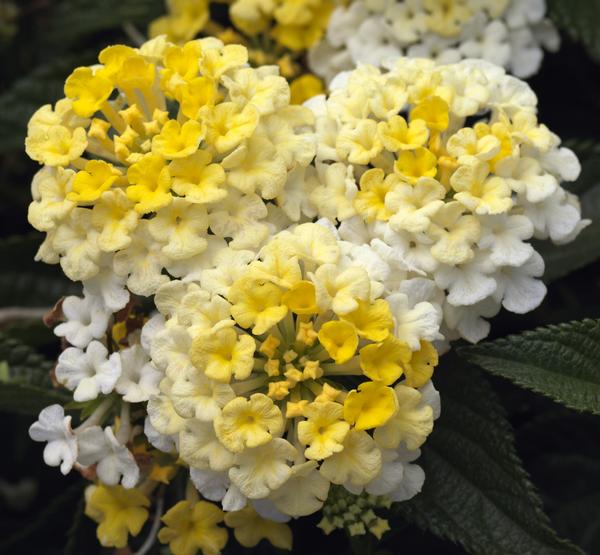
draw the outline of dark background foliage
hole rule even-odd
[[[49,307],[56,298],[73,288],[57,269],[32,262],[40,236],[32,232],[26,220],[31,178],[38,167],[25,156],[23,144],[28,118],[37,107],[61,97],[63,80],[75,66],[94,63],[97,52],[107,44],[128,41],[127,25],[134,25],[143,32],[148,22],[163,11],[162,0],[21,0],[15,3],[19,12],[12,18],[7,2],[0,0],[0,307]],[[581,195],[585,215],[598,218],[575,244],[560,250],[544,248],[544,256],[548,261],[548,296],[540,308],[525,316],[502,313],[494,319],[492,337],[501,337],[543,325],[600,317],[600,121],[600,28],[600,4],[595,0],[555,0],[550,3],[552,16],[563,29],[563,44],[558,54],[546,54],[540,73],[529,81],[539,97],[540,119],[577,151],[584,167],[581,179],[570,188]],[[2,447],[0,462],[0,553],[93,555],[100,552],[94,539],[94,525],[82,513],[83,482],[75,474],[63,478],[57,469],[46,467],[42,460],[42,445],[31,442],[26,432],[39,409],[54,400],[51,396],[26,405],[18,394],[27,388],[42,394],[51,360],[58,352],[57,341],[35,320],[0,319],[0,396]],[[600,553],[600,449],[598,417],[567,409],[541,396],[522,389],[501,378],[480,376],[480,371],[451,356],[439,367],[437,384],[449,408],[439,422],[441,430],[451,428],[460,411],[451,404],[474,383],[495,390],[500,405],[472,407],[493,418],[504,411],[514,432],[517,453],[539,494],[556,531],[590,554]],[[465,553],[464,549],[416,526],[421,508],[417,502],[390,516],[393,529],[379,545],[372,536],[350,541],[342,531],[324,537],[316,527],[318,516],[294,522],[295,553],[367,553],[388,554],[408,552],[455,554]],[[431,450],[423,455],[426,467],[436,468],[435,449],[443,448],[444,436],[435,429]],[[496,553],[492,550],[455,538],[472,551]],[[426,507],[422,517],[432,522],[421,528],[435,528],[435,516]],[[488,468],[477,468],[483,479],[495,471],[491,459]],[[435,483],[431,474],[422,499],[426,499]],[[276,552],[263,542],[254,553]],[[232,539],[227,552],[242,552]],[[463,522],[469,535],[478,524]],[[552,553],[551,549],[534,550],[530,553]],[[477,387],[470,391],[473,399],[479,396]]]

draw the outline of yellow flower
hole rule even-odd
[[[290,83],[291,99],[291,104],[302,104],[307,100],[324,92],[324,86],[322,81],[316,76],[312,74],[305,74],[296,78]]]
[[[393,389],[380,382],[363,382],[358,386],[358,390],[353,390],[349,392],[344,402],[344,419],[358,430],[364,430],[381,427],[387,423],[394,415],[398,409],[398,403],[396,395]]]
[[[388,303],[383,299],[378,299],[373,302],[358,301],[358,309],[341,316],[343,320],[351,324],[359,335],[364,338],[374,341],[382,341],[387,338],[394,326],[393,318]]]
[[[339,155],[347,160],[350,164],[368,164],[383,150],[383,145],[377,133],[377,124],[374,120],[368,119],[364,119],[353,125],[348,124],[341,129],[337,137],[336,146]]]
[[[208,0],[167,0],[168,14],[158,18],[150,23],[148,34],[151,38],[166,34],[168,40],[177,44],[191,40],[204,28],[210,17]]]
[[[334,361],[339,364],[346,362],[354,356],[358,343],[358,337],[355,329],[352,324],[342,321],[330,321],[322,325],[318,333],[318,338],[320,342]]]
[[[431,406],[422,403],[422,394],[417,390],[399,383],[394,389],[397,409],[386,424],[377,428],[374,433],[374,437],[378,444],[387,449],[396,449],[404,441],[409,450],[415,450],[423,444],[433,428],[433,410]]]
[[[198,74],[199,69],[198,64],[198,60],[202,54],[202,49],[200,43],[196,41],[192,41],[180,46],[172,45],[167,48],[164,53],[164,69],[160,71],[161,79],[161,84],[170,95],[176,98],[180,98],[179,89],[194,81]]]
[[[238,453],[247,448],[253,448],[267,443],[282,433],[284,426],[284,421],[280,410],[269,397],[261,393],[254,393],[247,399],[239,396],[225,405],[221,414],[215,418],[214,425],[217,436],[224,446],[234,453]]]
[[[110,547],[123,548],[127,546],[128,540],[128,535],[137,536],[141,530],[149,515],[147,508],[151,505],[149,499],[138,489],[126,489],[120,485],[114,486],[107,486],[100,484],[90,486],[86,489],[85,494],[86,505],[84,513],[98,523],[97,534],[98,539],[103,547]]]
[[[471,215],[463,215],[464,207],[457,201],[447,203],[439,209],[432,221],[432,225],[429,232],[431,237],[437,242],[431,247],[431,254],[440,262],[451,265],[462,264],[472,259],[474,255],[473,244],[479,239],[481,226],[478,219]]]
[[[386,195],[390,192],[401,182],[397,175],[392,174],[385,176],[384,171],[378,168],[368,169],[361,177],[360,182],[360,188],[354,200],[354,206],[368,223],[375,220],[382,221],[387,221],[390,217],[390,213],[387,209],[385,203]]]
[[[316,302],[315,286],[311,281],[303,280],[292,286],[292,288],[283,295],[282,302],[293,312],[297,314],[314,314],[319,312]]]
[[[394,171],[407,181],[413,184],[417,182],[419,178],[426,177],[435,177],[437,172],[437,158],[431,151],[425,148],[420,147],[412,151],[401,151],[394,165]]]
[[[180,501],[166,512],[161,518],[165,525],[159,532],[158,537],[161,543],[168,544],[173,555],[195,555],[200,549],[203,555],[219,555],[227,543],[228,535],[226,529],[217,526],[224,520],[224,514],[216,505],[203,501],[194,502],[188,501]]]
[[[147,154],[137,162],[129,167],[127,174],[128,181],[132,184],[127,188],[126,192],[128,198],[136,203],[135,210],[142,214],[155,211],[168,205],[172,200],[172,196],[170,192],[171,176],[163,158],[153,154]]]
[[[64,88],[65,96],[73,100],[73,109],[76,114],[83,117],[89,117],[102,108],[103,104],[107,101],[113,90],[113,86],[110,80],[102,76],[101,72],[94,72],[90,67],[80,67],[75,69],[71,75],[67,78]]]
[[[177,92],[180,97],[180,104],[181,112],[187,117],[191,119],[199,119],[201,110],[206,107],[213,107],[218,99],[218,90],[214,82],[208,77],[203,76],[193,79],[189,84],[181,85]]]
[[[422,101],[413,108],[410,113],[410,118],[411,122],[420,119],[424,121],[429,129],[440,132],[445,130],[448,126],[449,122],[449,104],[439,96],[430,96]]]
[[[346,314],[356,309],[360,300],[367,300],[370,294],[371,286],[368,274],[363,268],[355,267],[348,268],[340,273],[336,264],[324,264],[317,269],[313,278],[315,283],[317,303],[321,310],[325,311],[330,308],[338,315]]]
[[[292,533],[290,528],[286,524],[265,519],[258,514],[252,507],[249,506],[241,510],[225,513],[225,523],[228,527],[233,528],[235,539],[244,547],[250,548],[256,546],[262,539],[266,539],[274,546],[280,549],[292,550]]]
[[[246,379],[252,371],[254,362],[255,342],[253,338],[243,333],[238,336],[237,332],[231,328],[223,328],[209,335],[201,334],[193,341],[190,354],[194,366],[205,373],[210,378],[223,383],[229,383],[233,375],[238,380]]]
[[[376,443],[366,431],[351,429],[347,435],[341,451],[324,460],[319,472],[333,483],[354,486],[363,486],[371,481],[380,473],[382,464],[382,454]]]
[[[438,364],[438,352],[432,344],[426,341],[421,340],[419,350],[412,353],[410,360],[404,366],[404,371],[406,378],[404,385],[415,388],[419,388],[426,384],[432,376],[436,365]]]
[[[220,164],[211,164],[211,155],[206,151],[200,150],[186,158],[181,158],[173,161],[169,166],[169,171],[172,177],[172,189],[179,195],[185,197],[188,202],[203,204],[217,202],[227,196],[227,190],[223,187],[225,180],[225,171]]]
[[[35,112],[28,123],[27,136],[25,141],[26,151],[29,157],[43,164],[51,166],[67,166],[82,155],[88,145],[85,129],[80,126],[71,127],[65,119],[66,114],[71,108],[71,101],[65,99],[56,103],[54,111],[50,105],[45,105]]]
[[[89,160],[86,164],[84,170],[80,171],[76,174],[72,184],[72,190],[67,195],[68,200],[79,203],[90,203],[99,199],[102,193],[110,189],[122,174],[113,165],[101,160]]]
[[[105,191],[92,209],[92,225],[99,230],[98,245],[104,252],[114,252],[128,246],[131,242],[131,234],[138,224],[140,216],[133,208],[133,204],[121,189],[116,189]]]
[[[206,231],[208,227],[208,217],[204,206],[190,203],[185,199],[177,197],[173,199],[170,205],[159,210],[156,216],[148,221],[148,231],[156,242],[163,244],[161,251],[173,260],[187,259],[204,251],[207,247]]]
[[[160,133],[154,136],[152,142],[152,152],[162,156],[167,159],[184,158],[196,152],[206,132],[202,124],[194,120],[189,120],[182,125],[176,120],[169,120],[162,128]]]
[[[223,102],[210,109],[204,109],[204,116],[206,117],[207,129],[206,139],[207,143],[214,147],[218,153],[223,153],[233,149],[253,134],[257,126],[259,119],[259,114],[257,110],[253,105],[249,104],[242,108],[238,104],[231,102]]]
[[[298,438],[301,443],[308,446],[304,453],[307,458],[318,460],[324,459],[343,449],[343,442],[350,427],[343,419],[344,408],[341,404],[329,401],[323,402],[313,402],[304,408],[304,416],[307,418],[298,424]]]
[[[398,380],[405,370],[407,364],[411,359],[411,350],[406,344],[389,335],[383,342],[370,344],[360,349],[360,365],[364,374],[372,380],[381,382],[385,385],[390,385]]]
[[[232,316],[241,327],[246,328],[252,327],[252,334],[261,335],[284,318],[288,310],[287,306],[282,304],[283,293],[280,288],[270,282],[261,281],[250,278],[245,278],[237,281],[230,288],[228,298],[232,304],[231,311]]]
[[[31,184],[33,200],[28,209],[28,222],[36,229],[42,231],[48,231],[54,228],[75,206],[73,202],[67,200],[67,194],[71,189],[74,172],[68,169],[48,167],[44,167],[36,173]]]
[[[377,126],[377,130],[380,137],[385,148],[391,152],[395,152],[403,150],[412,150],[424,146],[429,136],[429,132],[426,125],[426,122],[421,119],[415,119],[408,124],[402,116],[394,115],[389,120],[379,122]]]
[[[471,211],[481,215],[506,213],[514,205],[511,196],[511,189],[505,180],[498,176],[489,176],[489,165],[483,162],[473,165],[462,165],[451,175],[450,184],[456,192],[454,198]]]
[[[244,66],[248,61],[248,50],[243,46],[237,45],[227,45],[222,48],[209,47],[204,50],[203,55],[199,61],[200,72],[205,75],[214,80],[218,80],[224,73],[233,68]]]

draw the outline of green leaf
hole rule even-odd
[[[35,539],[38,534],[48,532],[54,523],[61,518],[65,511],[67,511],[75,504],[77,499],[83,494],[84,480],[80,481],[70,486],[60,495],[49,499],[45,499],[41,509],[32,521],[16,530],[9,536],[0,541],[0,553],[12,554],[15,553],[45,553],[45,551],[31,551],[31,542]]]
[[[63,404],[70,398],[63,392],[55,389],[45,388],[17,383],[2,383],[0,386],[0,411],[32,416],[37,416],[42,409],[53,404]]]
[[[556,536],[515,451],[511,430],[504,413],[489,385],[477,370],[458,361],[453,355],[446,356],[446,364],[435,373],[434,381],[440,391],[442,402],[442,413],[423,449],[423,454],[419,461],[426,473],[426,481],[422,492],[410,501],[397,504],[396,508],[407,520],[432,533],[460,544],[471,553],[485,555],[564,555],[581,553],[578,549]]]
[[[598,33],[598,22],[600,19],[600,0],[548,0],[548,13],[553,22],[561,29],[565,31],[576,41],[581,42],[588,52],[590,56],[596,60],[600,60],[600,33]]]
[[[548,241],[535,241],[533,245],[536,251],[543,257],[545,263],[544,282],[549,283],[563,277],[592,263],[600,258],[600,219],[594,219],[590,225],[583,230],[573,242],[563,245],[555,245]]]
[[[151,20],[166,12],[164,0],[104,0],[100,2],[96,0],[61,0],[51,11],[43,33],[42,45],[51,45],[67,50],[69,45],[94,33],[116,29],[120,29],[125,23],[139,25],[142,33],[146,34],[146,26]]]
[[[53,362],[47,359],[27,345],[17,339],[4,334],[0,332],[0,361],[4,362],[8,368],[8,374],[7,379],[2,381],[6,383],[27,385],[51,388],[51,383],[49,373],[53,366]]]
[[[0,240],[0,257],[3,261],[3,269],[0,275],[0,306],[43,307],[51,308],[60,297],[80,291],[81,287],[66,278],[58,265],[50,265],[35,261],[34,257],[43,239],[43,235],[37,232],[22,236],[13,236]]]
[[[494,374],[508,379],[522,386],[547,396],[573,409],[600,414],[600,320],[591,320],[590,319],[545,327],[474,346],[461,348],[459,352],[461,356]]]

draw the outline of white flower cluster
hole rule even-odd
[[[552,51],[558,49],[560,38],[554,27],[545,17],[546,8],[544,0],[358,0],[336,8],[331,16],[325,38],[312,49],[309,56],[309,62],[312,70],[329,81],[340,71],[351,69],[361,62],[378,66],[386,60],[402,56],[428,58],[444,63],[453,63],[465,58],[480,58],[502,66],[518,77],[529,77],[537,72],[543,59],[543,47]]]
[[[71,416],[66,416],[62,405],[53,405],[45,408],[30,429],[30,436],[36,441],[47,442],[44,452],[44,461],[51,466],[59,466],[63,474],[69,473],[74,466],[82,471],[94,465],[96,475],[107,486],[120,484],[132,489],[140,478],[140,469],[127,445],[137,432],[130,423],[130,403],[147,402],[151,395],[157,394],[161,374],[151,363],[146,344],[139,329],[127,335],[126,320],[116,324],[113,312],[124,308],[129,297],[128,293],[119,303],[112,296],[107,304],[103,297],[84,290],[84,297],[68,296],[60,303],[57,318],[63,321],[53,329],[56,335],[65,339],[70,345],[60,354],[55,370],[55,377],[58,383],[72,392],[74,401],[96,408],[75,430],[71,426]],[[102,427],[115,403],[115,393],[122,399],[120,417],[113,426]]]
[[[462,337],[474,343],[489,334],[489,324],[482,318],[494,316],[501,307],[518,314],[531,311],[541,303],[547,289],[540,279],[544,270],[544,262],[529,242],[532,237],[560,243],[571,241],[588,222],[581,219],[578,198],[562,189],[559,182],[576,180],[581,166],[572,151],[560,146],[560,139],[536,119],[537,98],[528,85],[485,61],[466,60],[456,64],[438,65],[430,61],[401,58],[384,72],[368,65],[335,78],[329,98],[316,97],[309,103],[317,116],[318,150],[316,164],[307,179],[310,200],[317,215],[330,221],[342,239],[352,244],[351,253],[389,293],[406,292],[409,307],[427,300],[443,314],[442,332],[447,340]]]

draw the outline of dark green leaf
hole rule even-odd
[[[548,0],[548,10],[550,17],[557,26],[567,32],[573,39],[582,43],[592,58],[600,61],[600,35],[597,28],[600,17],[600,0]]]
[[[71,486],[60,495],[52,499],[48,499],[45,505],[32,522],[25,526],[16,530],[7,538],[0,541],[0,553],[5,554],[24,553],[32,553],[29,550],[23,550],[23,546],[27,549],[27,544],[39,533],[48,529],[56,519],[62,515],[65,511],[69,511],[75,505],[76,501],[83,493],[83,480]],[[46,551],[38,551],[41,553]]]
[[[51,385],[49,374],[53,366],[53,363],[27,345],[16,339],[7,335],[0,333],[0,361],[6,363],[8,367],[8,372],[7,381],[13,384],[18,384],[49,388]]]
[[[100,548],[95,532],[95,525],[92,520],[86,517],[84,512],[85,508],[85,500],[82,495],[75,512],[72,524],[67,534],[67,543],[64,550],[64,555],[91,555],[99,552]]]
[[[544,281],[548,283],[556,280],[584,267],[600,258],[600,219],[594,219],[590,225],[583,230],[573,242],[563,245],[555,245],[548,241],[534,241],[534,247],[544,259],[545,263]]]
[[[54,45],[65,50],[70,45],[82,38],[88,37],[93,33],[121,28],[122,24],[129,23],[139,25],[142,33],[146,34],[146,26],[152,19],[166,12],[164,0],[104,0],[100,2],[96,0],[61,0],[51,11],[42,40],[42,45]]]
[[[3,261],[3,270],[0,276],[0,306],[52,307],[59,298],[65,295],[79,291],[81,287],[68,280],[57,265],[50,265],[34,261],[34,257],[43,238],[41,233],[32,233],[25,236],[15,236],[0,240],[0,256]]]
[[[571,408],[578,410],[600,414],[600,320],[585,320],[540,328],[517,335],[460,349],[461,356],[495,374],[511,380],[522,386],[547,396]]]
[[[52,404],[62,404],[70,398],[64,393],[58,390],[16,383],[0,383],[0,411],[14,413],[31,416],[37,416],[42,409]]]
[[[436,374],[435,383],[439,387],[442,399],[442,414],[425,446],[420,461],[426,472],[424,491],[410,501],[398,504],[397,509],[407,520],[432,533],[460,544],[471,553],[485,555],[563,555],[581,553],[578,549],[559,539],[553,531],[529,480],[514,449],[512,433],[503,411],[489,385],[478,371],[451,357]]]

